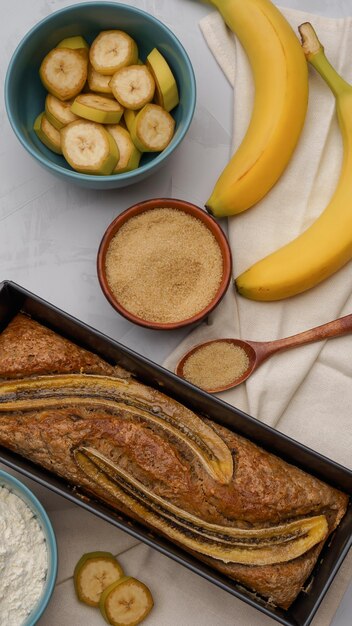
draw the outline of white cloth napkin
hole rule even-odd
[[[352,393],[352,335],[295,349],[271,358],[244,385],[219,395],[222,399],[344,465],[351,467],[352,431],[351,417]],[[335,113],[335,101],[327,86],[311,67],[309,71],[310,90],[308,114],[302,136],[289,166],[276,186],[256,207],[228,220],[228,233],[233,256],[235,276],[306,229],[326,206],[338,180],[342,157],[342,144]],[[193,330],[164,364],[172,371],[182,355],[192,346],[204,340],[228,336],[260,341],[272,340],[294,334],[352,312],[352,267],[351,262],[332,277],[308,292],[287,300],[270,303],[252,302],[235,294],[231,286],[224,300],[206,323]],[[233,151],[239,145],[247,127],[252,106],[254,89],[247,58],[239,43],[226,27],[219,13],[215,12],[201,20],[200,27],[211,51],[234,89]],[[333,19],[288,9],[281,9],[296,32],[299,24],[309,20],[316,29],[330,60],[345,79],[352,82],[352,18]],[[346,587],[352,566],[351,554],[337,578],[314,623],[329,624]],[[243,626],[264,624],[263,617],[259,616],[239,623]]]

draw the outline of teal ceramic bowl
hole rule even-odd
[[[76,183],[87,188],[108,189],[123,187],[142,180],[163,166],[168,158],[183,139],[190,125],[194,113],[196,98],[196,87],[193,69],[186,51],[171,30],[154,17],[139,9],[126,5],[113,2],[87,2],[66,7],[50,15],[38,23],[27,33],[18,46],[13,55],[8,68],[5,83],[5,101],[8,118],[17,137],[25,149],[46,169],[69,182]],[[99,176],[83,174],[73,171],[63,157],[52,152],[40,142],[33,130],[33,123],[38,114],[44,110],[46,92],[41,83],[38,72],[42,59],[61,39],[80,34],[91,43],[100,31],[114,28],[126,31],[138,44],[140,58],[144,59],[153,48],[157,47],[167,60],[175,76],[180,94],[180,104],[171,112],[176,122],[176,130],[173,138],[165,150],[159,153],[145,153],[142,157],[139,168],[133,171],[109,176]]]
[[[43,590],[40,598],[25,621],[21,626],[34,626],[42,615],[51,597],[55,584],[57,573],[57,548],[55,536],[51,523],[46,512],[41,504],[28,487],[11,475],[4,471],[0,470],[0,486],[4,486],[24,501],[34,513],[40,525],[45,536],[48,556],[48,567],[47,574]]]

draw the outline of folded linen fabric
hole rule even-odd
[[[352,430],[350,422],[350,407],[352,403],[352,365],[350,357],[352,342],[351,336],[314,344],[277,355],[269,360],[243,385],[219,395],[222,399],[344,465],[351,467]],[[311,224],[326,206],[338,180],[342,158],[342,145],[336,117],[334,97],[318,74],[309,67],[310,91],[308,113],[303,132],[291,162],[278,183],[260,203],[251,209],[228,220],[228,233],[234,261],[234,276],[238,275],[255,262],[294,238]],[[313,289],[293,298],[277,302],[255,302],[239,297],[231,286],[225,298],[207,322],[191,332],[166,361],[165,366],[173,371],[181,356],[192,346],[206,340],[222,337],[235,337],[259,341],[272,340],[294,334],[352,312],[352,267],[350,263],[335,275]],[[227,29],[219,13],[213,12],[201,21],[200,26],[207,43],[234,90],[234,115],[232,152],[239,145],[248,125],[254,93],[251,71],[245,53],[237,40]],[[352,83],[352,18],[333,19],[289,9],[281,9],[296,32],[299,24],[308,21],[312,23],[325,47],[329,59],[346,80]],[[352,559],[349,555],[319,613],[318,625],[329,624],[348,582]],[[251,626],[257,623],[251,617]]]

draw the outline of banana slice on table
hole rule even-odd
[[[61,143],[63,155],[74,170],[83,173],[99,175],[108,175],[112,173],[119,159],[119,150],[113,138],[105,129],[101,124],[85,120],[77,120],[64,127],[61,131]]]
[[[128,34],[123,31],[117,30],[108,30],[100,33],[92,43],[89,54],[90,61],[96,71],[105,75],[112,75],[120,68],[129,65],[137,63],[138,57],[138,49],[136,43]]]
[[[76,97],[71,107],[71,111],[80,117],[102,124],[117,124],[121,119],[124,109],[116,100],[92,93],[85,94],[81,94]]]
[[[91,552],[83,555],[76,565],[74,572],[74,585],[77,597],[81,601],[93,607],[98,607],[102,592],[113,583],[123,577],[123,569],[113,555],[108,552]]]
[[[61,139],[60,132],[50,123],[43,111],[36,119],[34,123],[34,130],[41,142],[54,152],[58,154],[62,154]]]
[[[155,82],[151,73],[148,69],[146,65],[141,65],[135,64],[120,69],[114,74],[109,84],[116,99],[125,107],[134,110],[138,110],[153,99],[155,88]]]
[[[100,598],[99,607],[104,619],[113,626],[136,626],[147,617],[154,605],[153,598],[150,591],[146,585],[140,581],[132,577],[125,576],[105,589]]]
[[[138,150],[142,152],[158,152],[164,150],[170,142],[174,134],[175,128],[175,121],[172,116],[159,105],[148,103],[137,113],[133,115],[134,112],[126,112],[125,117],[125,121],[134,143]]]
[[[72,100],[66,101],[62,101],[57,98],[51,94],[47,94],[45,102],[45,114],[48,120],[55,128],[59,130],[65,126],[69,123],[78,119],[76,115],[71,111]]]
[[[55,48],[46,55],[41,64],[39,72],[41,80],[47,91],[61,100],[65,101],[73,98],[82,90],[87,78],[87,59],[81,54],[79,50],[66,48]]]
[[[120,173],[130,171],[137,168],[141,157],[141,153],[135,146],[128,130],[119,125],[107,125],[106,128],[110,134],[111,134],[115,141],[119,150],[120,156],[119,161],[118,161],[113,173]]]
[[[173,74],[167,62],[161,53],[155,47],[147,57],[146,64],[153,76],[156,85],[155,98],[156,103],[163,107],[167,111],[171,111],[179,102],[179,96],[177,84]]]
[[[88,76],[87,78],[90,91],[107,94],[112,94],[112,90],[109,84],[112,77],[111,75],[104,75],[96,71],[93,66],[89,63],[88,72]]]

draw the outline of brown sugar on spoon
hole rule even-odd
[[[211,390],[223,387],[240,378],[246,371],[249,365],[249,358],[243,348],[223,341],[214,341],[207,345],[202,346],[188,357],[183,366],[183,377],[190,382],[206,390]]]
[[[152,322],[171,323],[190,318],[204,309],[216,295],[220,285],[223,273],[223,262],[220,248],[214,236],[201,220],[180,210],[167,207],[152,209],[131,218],[120,228],[111,241],[106,256],[106,276],[109,287],[118,301],[126,310],[144,320]]]

